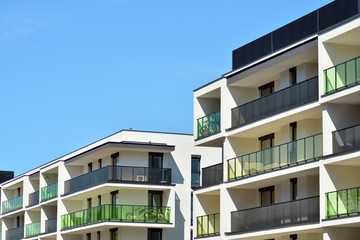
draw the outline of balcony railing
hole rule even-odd
[[[5,239],[18,240],[22,239],[24,236],[24,227],[20,227],[18,228],[10,229],[6,231],[6,234]]]
[[[325,194],[326,200],[326,218],[335,218],[354,215],[360,215],[360,187],[355,188],[345,189],[327,193]]]
[[[205,187],[219,184],[223,182],[223,163],[222,163],[207,167],[202,169],[202,187]]]
[[[300,224],[305,224],[315,222],[319,222],[319,197],[313,197],[304,199],[287,202],[238,211],[232,212],[231,215],[231,233],[239,233],[258,230],[262,230]]]
[[[349,151],[360,148],[360,125],[356,125],[358,126],[355,126],[332,132],[333,148],[333,153],[339,153]]]
[[[35,191],[37,192],[30,193],[29,196],[29,203],[28,207],[33,206],[39,204],[39,191]]]
[[[360,57],[356,58],[348,61],[337,65],[324,71],[324,94],[329,94],[343,89],[348,88],[360,83]]]
[[[163,168],[132,167],[130,166],[109,166],[84,174],[66,181],[65,184],[65,194],[68,194],[83,190],[94,186],[108,182],[126,182],[141,183],[164,184],[171,184],[171,169]]]
[[[318,99],[318,77],[316,77],[305,81],[301,82],[293,86],[283,89],[264,97],[255,100],[239,106],[232,109],[232,128],[234,128],[257,121],[293,108],[309,103]]]
[[[155,207],[132,205],[113,205],[107,204],[75,212],[61,216],[61,229],[64,230],[72,228],[75,228],[91,224],[94,224],[106,221],[113,222],[125,222],[148,223],[170,223],[170,207]]]
[[[8,213],[22,208],[23,206],[23,195],[16,197],[3,202],[2,205],[2,214]]]
[[[53,183],[53,184],[46,186],[41,189],[41,201],[43,202],[57,197],[58,195],[58,183]]]
[[[220,234],[220,213],[215,213],[217,214],[213,214],[197,217],[197,237],[205,237],[212,236]]]
[[[36,236],[40,234],[40,222],[34,222],[36,223],[27,224],[26,227],[26,236],[27,238]]]
[[[45,232],[43,233],[49,233],[56,232],[57,230],[57,220],[55,217],[54,219],[50,219],[45,221]]]
[[[199,139],[210,136],[219,132],[220,132],[220,112],[216,112],[198,119],[197,120],[197,139]]]
[[[312,136],[266,149],[231,159],[228,160],[228,180],[230,181],[274,170],[281,168],[285,168],[293,165],[316,160],[321,157],[323,153],[322,140],[322,134],[319,134]]]

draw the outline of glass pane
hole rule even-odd
[[[360,58],[357,58],[356,61],[356,82],[360,82]]]
[[[346,77],[345,64],[341,64],[337,66],[336,67],[336,89],[342,88],[342,87],[346,86]]]
[[[326,85],[325,83],[326,88],[325,91],[326,89],[325,93],[327,93],[331,91],[335,90],[335,67],[330,69],[329,69],[325,71],[325,77]]]
[[[357,61],[353,60],[351,61],[346,63],[346,74],[347,80],[346,78],[347,84],[348,85],[350,85],[355,83],[356,79],[355,73],[356,75],[355,68],[355,62]]]

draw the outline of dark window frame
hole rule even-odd
[[[159,194],[161,195],[160,202],[160,206],[158,207],[162,207],[163,205],[163,191],[159,191],[149,190],[148,193],[148,206],[152,207],[156,207],[153,205],[152,196],[153,198],[153,194]]]
[[[290,179],[291,189],[291,200],[293,200],[293,201],[298,199],[298,189],[297,178],[292,178]]]
[[[201,156],[195,155],[194,154],[191,158],[191,187],[200,187],[201,185]],[[197,161],[198,162],[197,167],[198,165],[198,169],[194,169],[193,166],[193,161]],[[192,181],[193,177],[193,175],[196,175],[198,180],[196,183]]]
[[[290,86],[297,84],[297,68],[295,67],[293,67],[289,69],[289,76]]]
[[[268,95],[269,95],[274,92],[274,81],[268,83],[264,85],[263,85],[258,88],[260,92],[260,97],[264,97]],[[269,90],[269,92],[265,92],[267,91]]]
[[[275,203],[275,186],[269,186],[267,187],[261,188],[259,189],[260,195],[260,205],[263,206],[271,205]],[[270,204],[265,204],[263,201],[263,194],[267,192],[270,192]]]
[[[163,229],[153,228],[148,228],[148,238],[146,239],[151,240],[162,240],[162,233]],[[160,239],[154,239],[152,238],[152,234],[153,232],[157,232],[160,233]]]

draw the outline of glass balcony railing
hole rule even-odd
[[[215,213],[217,214],[213,214],[197,217],[197,237],[205,237],[212,236],[220,234],[220,213]]]
[[[23,227],[19,227],[19,228],[10,229],[6,231],[6,234],[5,239],[18,240],[23,239],[24,237],[24,229]]]
[[[28,205],[29,207],[32,206],[39,204],[39,191],[35,191],[37,192],[30,193],[29,196],[29,205]]]
[[[319,197],[312,197],[304,199],[286,202],[249,209],[237,211],[231,213],[231,232],[236,233],[240,233],[258,230],[262,230],[283,227],[291,225],[305,224],[319,222]]]
[[[213,135],[219,132],[220,132],[220,112],[216,112],[198,119],[197,120],[197,139],[199,139]]]
[[[228,160],[228,180],[230,181],[245,177],[262,173],[274,170],[281,168],[285,168],[297,164],[315,160],[322,157],[323,151],[322,142],[323,144],[322,134],[319,134],[312,136],[266,149],[231,159]]]
[[[327,193],[325,194],[326,200],[326,218],[335,218],[349,216],[354,215],[358,216],[360,213],[360,186],[355,188],[345,189]]]
[[[223,182],[223,163],[222,163],[207,167],[202,169],[202,187],[205,187],[219,184]]]
[[[61,229],[63,230],[80,227],[85,225],[94,224],[106,221],[113,222],[124,222],[147,223],[170,223],[170,207],[155,207],[132,205],[113,205],[107,204],[71,213],[61,216]]]
[[[40,234],[40,222],[34,222],[36,223],[27,224],[26,227],[26,236],[27,238],[36,236]]]
[[[0,231],[0,240],[2,240],[2,231]]]
[[[65,194],[69,194],[108,182],[123,182],[140,183],[163,184],[171,184],[171,169],[163,168],[132,167],[130,166],[109,166],[84,174],[66,181],[65,184]]]
[[[3,202],[2,203],[2,214],[8,213],[22,208],[23,206],[23,195],[16,197]]]
[[[56,232],[57,230],[57,220],[55,217],[54,219],[50,219],[45,221],[45,232],[44,232],[45,234],[48,233]]]
[[[333,153],[338,153],[345,152],[360,148],[360,125],[356,125],[356,126],[351,127],[340,130],[335,131],[332,133],[333,147]]]
[[[337,65],[331,68],[324,70],[324,95],[328,94],[344,89],[348,88],[360,83],[360,57],[356,58],[348,61]]]
[[[41,189],[41,201],[43,202],[57,197],[58,195],[58,183],[53,183],[53,184],[46,186]]]
[[[234,128],[257,121],[293,108],[309,103],[318,99],[318,77],[316,77],[311,79],[301,82],[293,86],[280,90],[269,95],[255,100],[239,106],[232,109],[232,128]]]

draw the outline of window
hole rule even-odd
[[[290,138],[291,136],[291,141],[296,141],[297,139],[297,122],[292,122],[294,123],[290,123],[289,125],[291,129],[291,134]]]
[[[91,233],[87,233],[86,235],[86,239],[89,240],[91,240]]]
[[[149,163],[148,161],[149,168],[163,168],[163,153],[149,153]]]
[[[21,187],[17,188],[17,196],[21,196],[21,188],[19,188]]]
[[[191,163],[191,187],[199,187],[200,185],[200,157],[198,156],[192,156]]]
[[[162,200],[163,192],[161,191],[149,191],[148,194],[148,205],[151,207],[162,207]]]
[[[290,163],[293,164],[297,163],[297,154],[298,156],[297,149],[297,143],[295,142],[297,139],[297,123],[295,122],[289,124],[290,128],[290,136],[292,143],[289,144],[290,158]]]
[[[92,163],[88,163],[88,172],[92,172],[93,168],[92,167]]]
[[[193,192],[191,192],[191,221],[190,222],[192,227],[193,225]]]
[[[289,71],[289,78],[290,86],[295,85],[297,82],[297,71],[296,67],[292,67],[294,68],[290,68]]]
[[[110,229],[110,240],[118,240],[119,239],[118,236],[118,229],[116,228],[112,229]]]
[[[297,240],[298,239],[297,234],[294,234],[290,235],[290,240]]]
[[[148,240],[162,240],[162,229],[148,229]]]
[[[115,166],[119,166],[120,165],[119,158],[119,153],[116,153],[111,155],[112,161],[112,165]]]
[[[97,240],[101,240],[101,232],[99,231],[97,231]]]
[[[17,228],[21,227],[21,220],[20,216],[17,216],[16,219],[16,226]]]
[[[269,95],[274,92],[274,82],[271,82],[269,83],[259,87],[260,92],[260,96],[263,97],[267,96],[268,95]]]
[[[87,208],[91,208],[92,206],[92,200],[93,199],[89,198],[87,200]]]
[[[193,229],[191,229],[190,232],[190,240],[193,240]]]
[[[275,190],[274,186],[269,186],[271,187],[267,187],[259,189],[260,195],[260,201],[261,206],[264,206],[274,204],[275,197],[274,190]]]
[[[118,191],[114,191],[110,193],[111,195],[111,203],[112,205],[116,205],[119,204],[119,193]]]
[[[268,135],[266,135],[259,138],[260,143],[261,147],[261,151],[262,150],[273,147],[274,143],[274,133]]]
[[[99,207],[102,203],[101,195],[98,195],[98,205]]]
[[[292,178],[291,180],[290,178],[291,190],[291,200],[297,200],[298,198],[297,182],[297,178]]]
[[[102,159],[98,159],[98,165],[99,169],[102,168]]]

